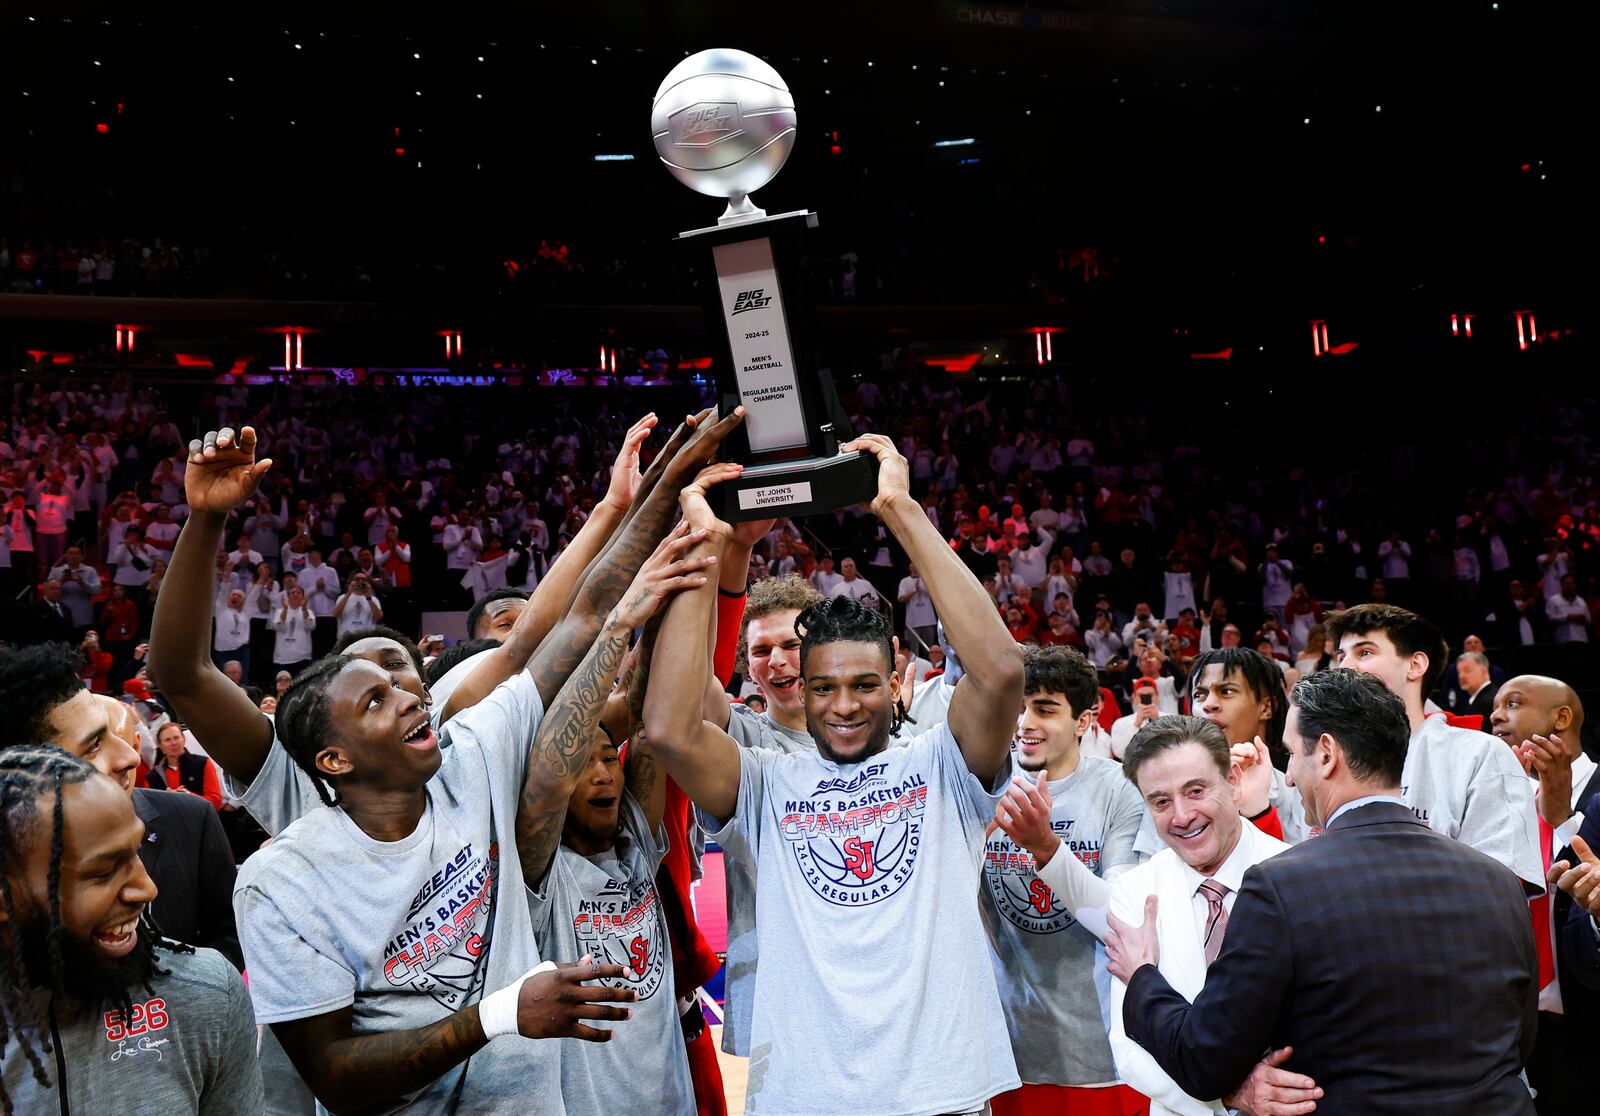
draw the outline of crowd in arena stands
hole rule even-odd
[[[2,442],[9,643],[0,654],[0,870],[5,871],[0,1110],[104,1109],[131,1092],[164,1112],[386,1110],[726,1112],[718,1061],[698,990],[725,964],[721,1046],[752,1061],[746,1112],[855,1112],[865,1091],[883,1113],[1400,1113],[1474,1104],[1499,1113],[1579,1113],[1590,1100],[1580,1057],[1600,1008],[1600,788],[1573,680],[1503,672],[1486,651],[1588,641],[1596,520],[1582,415],[1571,408],[1490,487],[1434,494],[1452,534],[1372,519],[1359,476],[1240,474],[1200,433],[1083,411],[1060,379],[1013,388],[880,375],[852,386],[853,449],[878,459],[871,503],[800,521],[721,522],[707,494],[739,473],[717,450],[739,420],[666,392],[643,418],[609,396],[483,390],[467,408],[442,389],[144,389],[128,381],[16,385]],[[708,838],[720,848],[727,889],[727,952],[711,950],[691,892]],[[464,608],[467,639],[451,647],[418,625],[430,608]],[[827,1020],[832,1042],[796,1041],[794,1020]]]

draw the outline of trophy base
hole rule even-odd
[[[877,459],[869,454],[854,451],[825,458],[815,457],[748,466],[738,478],[715,485],[708,494],[717,515],[727,522],[819,514],[872,499],[877,490]]]

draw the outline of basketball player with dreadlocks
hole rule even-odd
[[[0,1040],[0,1108],[7,1116],[138,1111],[227,1115],[261,1112],[263,1100],[249,998],[240,975],[220,953],[178,945],[161,938],[144,916],[157,891],[139,857],[145,831],[126,793],[87,763],[55,747],[18,746],[0,751]]]
[[[633,990],[583,983],[623,978],[622,966],[597,962],[541,967],[520,859],[510,853],[536,836],[516,824],[517,803],[530,774],[547,789],[573,768],[572,740],[563,736],[532,748],[545,709],[590,650],[631,581],[638,591],[707,566],[678,556],[698,539],[688,534],[659,547],[679,491],[732,427],[735,419],[703,424],[662,470],[659,484],[588,575],[573,607],[529,666],[444,726],[450,746],[442,747],[420,699],[371,662],[343,657],[316,662],[282,695],[276,714],[276,737],[331,809],[309,811],[245,864],[234,897],[259,1022],[270,1024],[299,1073],[326,1107],[380,1112],[509,1111],[563,1112],[554,1044],[525,1040],[565,1036],[603,1042],[611,1036],[591,1022],[625,1019]]]
[[[236,867],[217,811],[203,798],[133,785],[140,760],[131,708],[107,695],[90,694],[78,676],[79,652],[67,644],[46,644],[23,648],[0,658],[0,705],[7,713],[0,721],[0,749],[25,744],[52,745],[83,759],[125,790],[147,832],[139,854],[161,894],[149,911],[164,934],[181,942],[218,950],[239,968],[243,965],[230,902]]]
[[[584,661],[562,689],[540,726],[535,755],[571,757],[563,764],[531,764],[519,807],[517,845],[525,878],[530,882],[535,932],[544,958],[568,964],[590,956],[623,966],[624,976],[609,983],[637,994],[632,1020],[606,1044],[564,1042],[561,1057],[561,1093],[571,1112],[600,1113],[640,1108],[667,1116],[693,1116],[698,1110],[674,988],[667,916],[654,881],[669,840],[662,825],[666,796],[665,777],[660,778],[645,734],[632,732],[624,776],[616,741],[629,735],[626,696],[611,689],[632,628],[644,625],[670,593],[714,579],[694,574],[640,586],[625,595]],[[601,715],[612,710],[624,713],[613,729]],[[689,526],[681,522],[672,538],[685,539]],[[709,553],[699,560],[710,564],[717,556]]]
[[[177,540],[152,623],[148,669],[182,721],[224,772],[224,787],[272,836],[320,802],[310,780],[275,742],[271,721],[211,662],[209,632],[215,595],[216,555],[230,511],[251,499],[272,464],[271,458],[256,459],[257,441],[253,427],[208,432],[192,442],[183,482],[190,515]],[[517,645],[526,649],[522,663],[562,616],[587,562],[605,546],[625,517],[631,521],[671,460],[694,430],[694,423],[683,423],[642,477],[636,467],[639,445],[656,423],[648,415],[630,431],[606,497],[540,585],[529,609],[517,609],[534,613]],[[404,663],[405,640],[396,641],[387,630],[371,629],[375,637],[346,648],[349,654],[397,671],[402,686],[428,704],[437,730],[443,709],[433,703],[420,669]],[[569,647],[562,658],[570,671],[583,649]]]
[[[749,842],[758,863],[756,932],[760,957],[754,996],[747,1114],[856,1114],[866,1102],[879,1114],[978,1112],[992,1096],[1019,1085],[991,966],[975,962],[987,947],[977,901],[984,832],[1011,766],[1009,748],[1022,698],[1023,658],[985,592],[910,496],[908,464],[886,437],[868,434],[844,446],[878,458],[878,489],[871,506],[920,569],[966,672],[951,698],[948,722],[890,749],[900,687],[888,623],[852,597],[830,598],[803,611],[797,621],[802,699],[816,751],[787,754],[739,747],[681,696],[702,681],[714,587],[686,591],[669,605],[657,642],[654,675],[645,696],[646,732],[664,768],[703,810]],[[716,466],[684,489],[680,502],[692,527],[711,533],[705,548],[721,545],[733,531],[710,510],[705,488],[738,473],[738,466]]]

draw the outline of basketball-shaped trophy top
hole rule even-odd
[[[795,100],[774,67],[747,52],[731,49],[709,49],[685,58],[666,76],[654,97],[651,122],[655,147],[664,165],[680,182],[705,195],[743,201],[747,195],[770,181],[781,169],[793,146],[796,128]]]

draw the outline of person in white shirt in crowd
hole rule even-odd
[[[1397,529],[1391,531],[1389,537],[1378,545],[1377,554],[1380,561],[1380,576],[1388,583],[1400,582],[1402,587],[1409,583],[1412,551],[1410,544],[1400,538],[1400,533]]]
[[[1583,704],[1571,686],[1550,676],[1522,675],[1507,680],[1496,695],[1490,723],[1492,733],[1515,751],[1536,787],[1535,798],[1539,813],[1540,854],[1545,864],[1560,861],[1586,821],[1582,807],[1600,791],[1597,763],[1582,750]],[[1556,943],[1562,928],[1556,921],[1557,888],[1551,887],[1545,896],[1532,900],[1536,947],[1540,958],[1539,1028],[1527,1071],[1540,1113],[1579,1112],[1592,1105],[1592,1088],[1583,1067],[1593,1038],[1567,1019]]]
[[[1197,611],[1194,582],[1186,555],[1180,551],[1172,551],[1167,558],[1167,570],[1163,573],[1164,589],[1164,606],[1161,616],[1169,621],[1177,619],[1185,608]]]
[[[229,553],[228,558],[232,565],[233,575],[241,588],[247,588],[251,581],[259,579],[259,570],[265,562],[264,556],[251,545],[251,536],[247,533],[242,533],[237,537],[235,549]],[[267,567],[269,574],[275,575],[277,571],[269,562]]]
[[[1225,921],[1249,868],[1290,848],[1245,820],[1250,813],[1268,810],[1264,764],[1243,771],[1218,725],[1195,717],[1164,717],[1150,723],[1129,745],[1122,771],[1141,794],[1163,848],[1110,884],[1109,910],[1123,920],[1139,919],[1149,896],[1158,896],[1156,919],[1161,954],[1156,967],[1172,986],[1192,1001],[1204,986],[1209,965],[1220,950]],[[1224,1116],[1233,1109],[1255,1113],[1310,1113],[1321,1093],[1310,1078],[1277,1068],[1293,1054],[1292,1046],[1267,1053],[1236,1092],[1224,1098],[1204,1099],[1188,1095],[1143,1048],[1128,1037],[1122,1020],[1126,983],[1115,979],[1111,985],[1110,1044],[1119,1074],[1133,1088],[1151,1099],[1150,1116]],[[1220,884],[1223,920],[1212,917],[1209,892]]]
[[[1265,559],[1258,571],[1262,581],[1262,611],[1281,614],[1292,593],[1293,563],[1282,557],[1276,544],[1269,544],[1265,549]]]
[[[447,569],[465,571],[471,568],[483,548],[484,542],[482,533],[476,522],[476,518],[471,511],[462,510],[443,528],[441,544],[447,556]]]
[[[151,511],[151,520],[145,527],[145,542],[164,559],[169,557],[180,530],[180,525],[173,521],[170,506],[165,503],[158,503]]]
[[[301,575],[309,562],[309,554],[314,544],[312,537],[302,529],[297,531],[290,539],[281,546],[279,552],[280,570]]]
[[[249,673],[251,646],[251,617],[246,607],[246,593],[224,580],[219,590],[215,611],[213,639],[213,660],[221,670],[228,662],[236,662],[247,678]]]
[[[373,492],[373,505],[366,508],[363,513],[363,520],[366,527],[368,546],[374,546],[383,540],[390,525],[397,526],[401,523],[400,509],[390,506],[388,491],[380,487]]]
[[[869,582],[858,574],[857,566],[854,558],[846,557],[840,565],[841,579],[829,595],[851,597],[877,609],[884,599],[881,593]]]
[[[1039,505],[1028,517],[1030,525],[1034,528],[1049,532],[1053,537],[1059,533],[1060,515],[1053,507],[1053,498],[1049,488],[1043,488],[1039,494]]]
[[[1023,579],[1026,586],[1034,589],[1044,585],[1049,571],[1049,549],[1054,537],[1041,528],[1018,529],[1018,547],[1009,555],[1016,574]]]
[[[1075,595],[1082,572],[1082,565],[1075,558],[1071,557],[1071,547],[1063,548],[1062,556],[1051,559],[1043,585],[1045,599],[1053,601],[1059,594],[1071,598]]]
[[[904,624],[908,636],[907,644],[914,649],[929,647],[937,643],[937,626],[938,618],[931,598],[915,564],[911,563],[906,577],[899,584],[898,598],[904,609]]]
[[[311,633],[317,623],[315,615],[308,605],[304,591],[296,584],[284,591],[282,602],[274,612],[271,626],[276,635],[273,654],[274,669],[287,672],[292,676],[297,673],[311,661],[313,654]]]
[[[83,562],[83,553],[80,547],[73,545],[65,548],[63,561],[49,570],[48,577],[61,583],[62,592],[61,600],[70,615],[73,624],[80,632],[94,624],[94,599],[102,590],[102,579],[95,568]]]
[[[1131,649],[1137,639],[1143,638],[1152,643],[1159,644],[1165,640],[1166,626],[1163,621],[1154,616],[1151,606],[1147,601],[1136,602],[1133,618],[1123,628],[1121,634],[1123,645]]]
[[[1101,610],[1096,615],[1092,626],[1084,635],[1090,659],[1098,669],[1105,669],[1111,660],[1123,651],[1124,645],[1121,635],[1113,629],[1111,614]]]
[[[1424,697],[1433,691],[1448,659],[1447,646],[1438,628],[1421,616],[1395,605],[1368,603],[1328,615],[1325,625],[1338,650],[1337,666],[1377,675],[1405,704],[1411,731],[1402,777],[1401,797],[1414,814],[1437,832],[1471,846],[1499,861],[1521,879],[1530,895],[1543,894],[1546,877],[1539,852],[1535,807],[1530,783],[1515,756],[1487,733],[1451,727],[1444,714],[1424,715]]]
[[[824,554],[819,559],[816,568],[810,576],[811,582],[820,593],[825,596],[831,596],[837,586],[843,579],[835,570],[832,554]]]
[[[157,555],[144,541],[144,533],[138,525],[129,523],[121,533],[121,540],[113,545],[108,554],[107,561],[114,569],[112,583],[123,585],[131,591],[143,586],[148,579]]]
[[[350,632],[375,627],[383,622],[383,610],[375,593],[372,581],[367,575],[357,572],[352,575],[345,592],[338,599],[332,612],[332,617],[337,623],[337,635],[341,637]]]
[[[265,560],[274,566],[274,572],[280,572],[279,563],[281,559],[282,541],[280,533],[287,525],[286,499],[280,502],[280,510],[275,513],[269,500],[264,498],[257,501],[254,513],[243,521],[242,528],[249,536],[251,549],[262,556],[261,560]]]
[[[305,591],[314,613],[319,617],[331,617],[334,605],[340,595],[341,585],[339,575],[333,567],[325,563],[320,549],[313,546],[306,551],[307,560],[305,568],[298,574],[298,582]]]
[[[997,559],[994,580],[996,602],[1003,605],[1015,599],[1026,599],[1029,584],[1023,577],[1016,573],[1009,558],[1003,555]]]
[[[1560,578],[1559,591],[1546,599],[1546,615],[1553,627],[1553,637],[1556,643],[1588,642],[1591,613],[1588,603],[1578,594],[1575,576],[1568,574]]]

